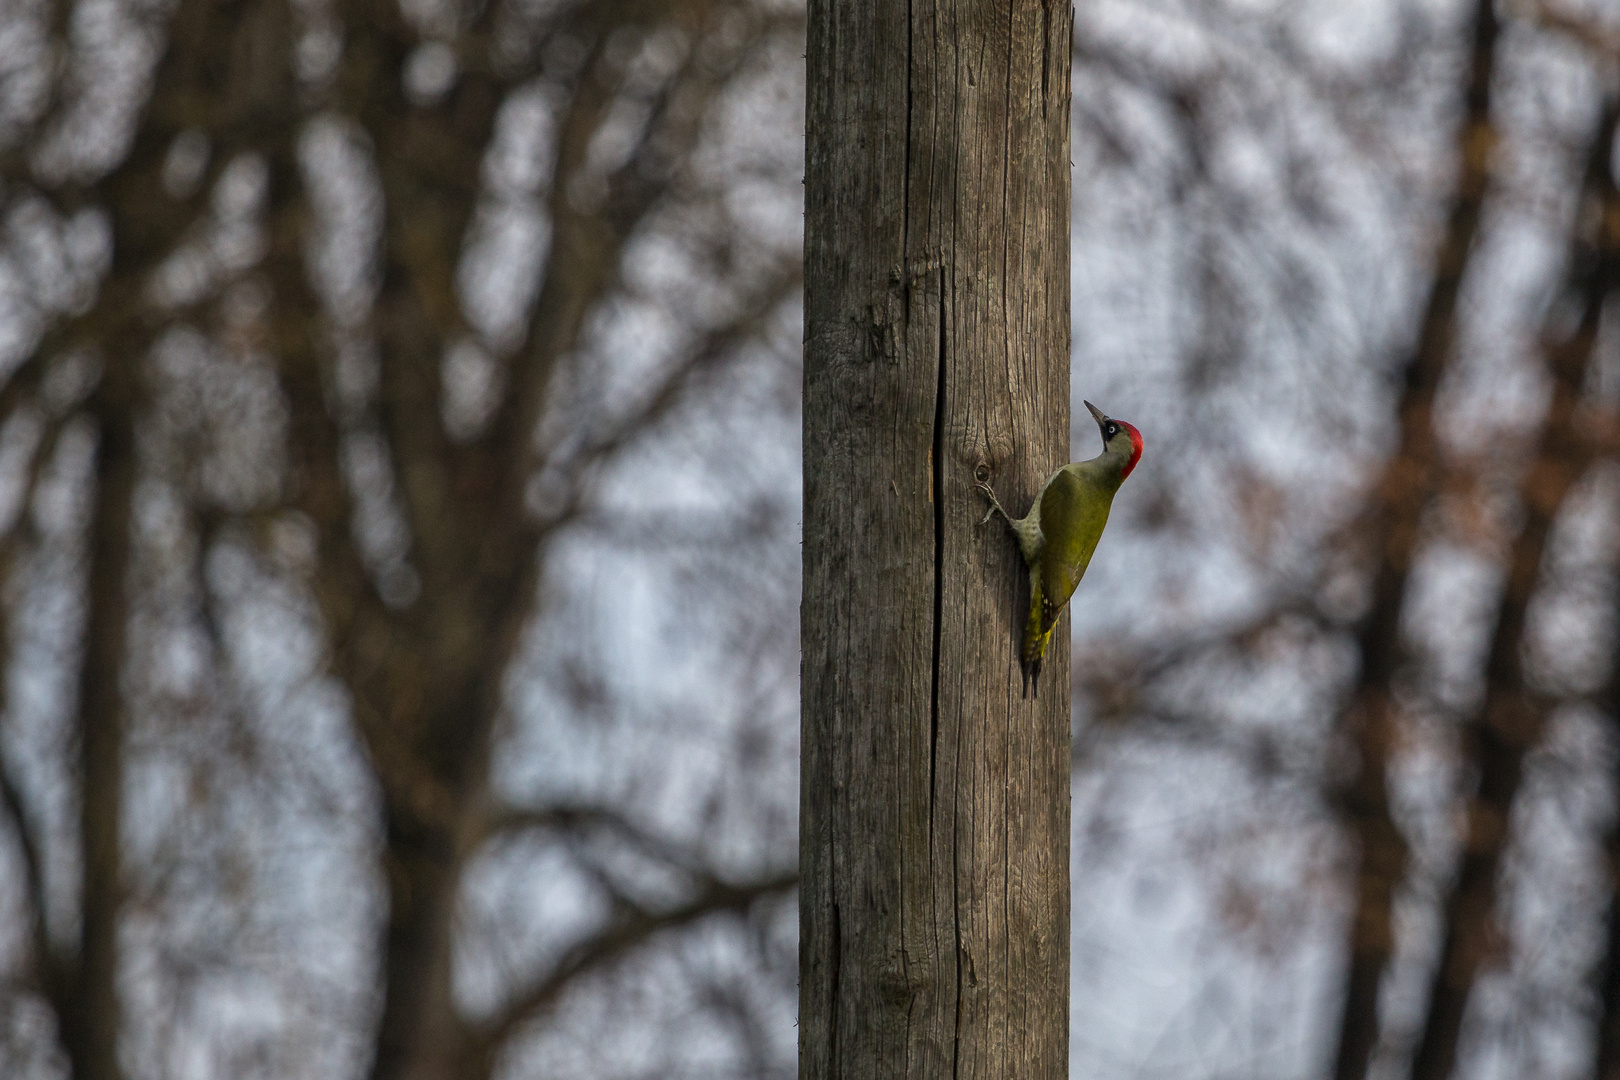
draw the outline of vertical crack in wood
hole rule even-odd
[[[945,299],[942,275],[939,306],[937,383],[931,461],[931,479],[934,510],[934,590],[930,709],[931,737],[930,771],[929,786],[931,808],[934,801],[940,721],[940,685],[943,611],[944,513],[943,472],[946,383]],[[930,818],[930,835],[932,831],[932,812]]]
[[[935,579],[931,706],[932,744],[936,762],[939,736],[940,706],[941,646],[943,614],[944,564],[944,502],[943,477],[945,454],[944,440],[946,415],[947,361],[947,298],[942,260],[938,301],[937,384],[933,436],[932,473],[935,515]],[[961,923],[958,903],[960,874],[953,831],[951,890],[952,894],[952,920],[957,956],[957,985],[951,1066],[952,1078],[958,1075],[962,1029],[962,974]],[[930,789],[933,793],[937,769],[930,778]],[[935,811],[931,807],[930,832]]]
[[[840,908],[836,896],[836,869],[830,893],[834,898],[831,904],[830,952],[831,964],[829,979],[831,1007],[828,1016],[828,1054],[829,1072],[835,1076],[839,1074],[839,1039],[841,960],[842,953]]]
[[[945,401],[945,300],[942,287],[939,305],[940,327],[938,382],[935,407],[931,479],[934,509],[934,582],[933,637],[931,665],[930,722],[930,772],[929,781],[930,805],[934,804],[940,721],[940,682],[943,606],[944,505],[943,474]],[[932,842],[932,813],[930,819],[930,837]]]
[[[1051,66],[1051,28],[1052,14],[1049,0],[1042,0],[1041,6],[1042,32],[1041,76],[1041,117],[1046,118],[1049,93],[1049,78]],[[1010,55],[1009,60],[1015,59]]]

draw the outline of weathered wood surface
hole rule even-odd
[[[1069,714],[1067,624],[1055,634],[1039,699],[1022,700],[1016,647],[1026,593],[1015,544],[999,521],[986,525],[972,477],[983,464],[1008,507],[1020,513],[1069,449],[1069,113],[1072,10],[1066,2],[1030,0],[812,0],[809,11],[807,152],[800,1073],[804,1080],[941,1077],[1005,1080],[1066,1075],[1068,1054],[1069,886]]]

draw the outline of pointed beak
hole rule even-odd
[[[1083,403],[1100,427],[1109,419],[1105,414],[1094,405],[1088,401],[1084,401]]]

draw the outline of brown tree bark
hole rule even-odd
[[[1069,926],[1069,714],[1067,625],[1055,633],[1043,695],[1022,700],[1015,642],[1025,593],[1021,560],[1004,527],[979,524],[985,508],[972,483],[981,468],[1019,510],[1068,454],[1069,382],[1068,249],[1071,10],[1067,4],[975,1],[819,0],[810,6],[808,46],[801,860],[800,1076],[808,1080],[914,1076],[1043,1077],[1067,1075]]]
[[[1457,134],[1457,166],[1444,232],[1435,255],[1435,270],[1414,350],[1406,365],[1399,412],[1399,445],[1374,490],[1361,524],[1377,561],[1371,609],[1360,623],[1357,640],[1362,669],[1342,721],[1358,750],[1360,766],[1340,798],[1360,854],[1350,923],[1349,966],[1335,1062],[1335,1080],[1363,1080],[1379,1036],[1377,1009],[1380,981],[1394,953],[1393,898],[1406,870],[1407,848],[1388,803],[1387,772],[1396,747],[1398,726],[1393,684],[1405,660],[1400,640],[1400,618],[1423,512],[1442,484],[1442,464],[1432,415],[1441,377],[1454,350],[1459,292],[1481,218],[1488,181],[1488,158],[1495,139],[1489,117],[1498,28],[1492,0],[1481,0],[1475,6],[1463,115]]]

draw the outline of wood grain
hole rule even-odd
[[[1069,967],[1069,726],[1067,629],[1055,634],[1043,696],[1022,700],[1016,649],[1025,585],[1016,547],[1004,527],[985,525],[972,477],[983,465],[1010,508],[1027,508],[1043,479],[1067,458],[1069,422],[1069,76],[1072,9],[1056,2],[814,0],[808,30],[801,900],[801,1078],[1066,1076]]]

